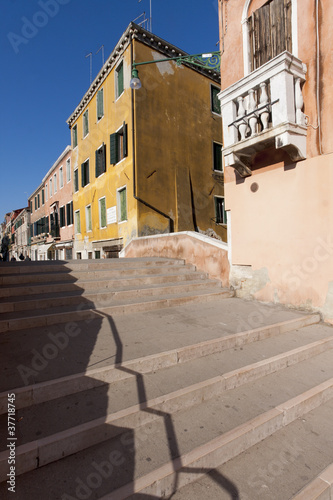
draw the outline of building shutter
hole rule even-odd
[[[96,178],[106,171],[106,148],[104,143],[95,153],[95,164],[96,162],[95,169],[95,174]]]
[[[117,69],[118,87],[117,89],[118,93],[117,97],[119,97],[122,93],[124,89],[124,85],[123,70],[123,63],[121,63]]]
[[[127,125],[124,121],[123,123],[123,155],[125,158],[128,154],[128,138],[127,129]]]
[[[119,154],[118,153],[118,134],[116,133],[110,135],[110,164],[115,164],[118,162],[118,158]]]
[[[221,145],[214,143],[214,170],[217,171],[221,171],[221,173],[223,169],[222,166],[222,158]]]
[[[101,119],[103,117],[104,113],[103,94],[103,89],[101,89],[97,94],[97,120]]]
[[[292,48],[291,31],[291,0],[270,0],[259,9],[253,12],[249,20],[250,44],[252,56],[252,70],[255,70],[279,54],[286,50],[290,52]]]
[[[81,186],[84,187],[86,183],[85,182],[85,163],[82,163],[81,166]]]
[[[127,219],[127,205],[126,188],[119,192],[120,200],[120,220],[123,221]]]

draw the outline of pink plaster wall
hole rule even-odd
[[[221,280],[223,287],[229,287],[229,268],[228,255],[226,245],[215,241],[200,235],[197,238],[197,233],[185,233],[177,233],[160,236],[153,236],[138,238],[131,241],[124,249],[122,253],[122,257],[161,257],[183,259],[188,263],[195,265],[198,270],[207,272],[210,278]]]

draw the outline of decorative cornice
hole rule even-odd
[[[137,40],[161,53],[166,57],[185,56],[189,54],[136,24],[131,22],[107,60],[74,111],[66,121],[70,128],[96,93],[101,85],[117,63],[132,40]],[[220,83],[220,74],[212,69],[201,68],[184,61],[184,65],[200,73],[218,83]]]

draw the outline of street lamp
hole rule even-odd
[[[134,90],[140,89],[142,85],[138,75],[137,67],[143,65],[159,63],[172,60],[176,61],[176,65],[180,65],[184,62],[191,64],[213,71],[220,72],[220,67],[221,55],[220,51],[215,51],[215,52],[199,54],[179,56],[150,61],[148,61],[137,63],[133,62],[132,67],[132,78],[130,82],[130,88]]]

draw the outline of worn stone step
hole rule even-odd
[[[38,313],[43,314],[43,309],[50,309],[60,307],[64,307],[68,310],[71,305],[80,307],[83,306],[97,308],[108,306],[115,300],[117,301],[146,296],[167,295],[177,293],[182,293],[215,288],[221,288],[221,282],[216,280],[207,280],[202,279],[185,283],[181,282],[162,284],[146,284],[142,285],[138,288],[126,287],[118,288],[114,290],[106,290],[95,292],[78,291],[74,293],[59,297],[41,298],[38,299],[4,303],[0,304],[0,319],[14,319],[20,316],[18,313],[26,314],[27,310],[32,315]]]
[[[135,268],[147,266],[155,266],[157,265],[162,267],[167,266],[180,265],[185,263],[183,259],[172,259],[155,257],[147,258],[132,258],[91,260],[87,259],[83,260],[57,261],[38,261],[16,262],[14,263],[8,262],[2,265],[0,271],[0,276],[7,275],[30,274],[43,273],[69,272],[72,270],[80,271],[104,269],[109,268],[117,268],[125,266]]]
[[[292,498],[292,500],[319,500],[317,499],[326,500],[331,500],[333,493],[333,463],[332,463],[324,470]],[[323,449],[321,442],[319,447],[319,443],[315,443],[316,450],[320,450],[321,453]],[[328,419],[323,423],[326,425],[332,423],[332,420],[328,414]],[[333,435],[333,430],[330,426],[330,434]],[[323,442],[324,448],[327,443],[327,439]],[[318,425],[318,418],[314,424]],[[330,446],[330,451],[332,450],[332,446]],[[317,464],[314,465],[318,466]]]
[[[314,349],[328,348],[331,343],[333,329],[322,325],[312,326],[319,321],[319,315],[313,314],[266,326],[253,330],[245,331],[166,351],[119,363],[117,353],[113,358],[115,363],[102,368],[92,369],[85,372],[32,385],[15,388],[16,400],[16,408],[20,409],[35,404],[39,404],[74,394],[80,399],[80,391],[91,391],[106,384],[110,386],[132,378],[131,385],[138,374],[157,374],[163,370],[175,367],[178,371],[185,362],[187,371],[193,362],[199,360],[191,378],[191,382],[204,380],[206,372],[203,367],[217,358],[218,371],[209,371],[209,376],[214,376],[236,368],[241,368],[242,364],[248,364],[264,357],[272,356],[284,350],[305,346],[305,354],[309,343],[319,344]],[[57,339],[60,352],[67,347],[70,338],[61,333],[59,337],[55,334],[53,338]],[[7,391],[0,394],[0,415],[7,411]],[[173,384],[184,384],[188,377],[183,374],[172,378]],[[245,349],[248,345],[261,342],[259,348]],[[215,366],[211,363],[210,368],[216,370]],[[254,350],[252,357],[247,354]],[[224,351],[228,351],[224,356],[220,356]],[[131,404],[139,402],[134,400]],[[46,345],[44,341],[42,348]],[[177,388],[185,387],[181,385]]]
[[[255,383],[235,389],[190,409],[172,414],[162,410],[155,412],[147,408],[142,410],[149,417],[149,422],[136,429],[132,426],[109,425],[108,433],[116,432],[117,436],[85,450],[53,463],[48,463],[52,455],[52,447],[48,438],[39,441],[38,462],[31,446],[26,445],[24,452],[25,463],[38,465],[39,469],[20,476],[20,488],[31,496],[38,486],[40,495],[47,495],[47,499],[66,498],[61,495],[75,495],[78,483],[77,478],[85,480],[103,464],[102,470],[106,470],[106,463],[113,462],[113,467],[108,469],[110,474],[99,480],[92,498],[110,498],[114,500],[128,498],[137,493],[165,498],[206,471],[216,468],[313,410],[330,401],[333,396],[333,379],[326,380],[301,393],[300,388],[307,384],[299,383],[300,372],[298,364],[283,371],[285,381],[290,380],[289,384],[279,385],[276,391],[277,374],[267,376],[261,382],[260,387]],[[70,432],[68,432],[67,447],[62,441],[60,448],[66,455],[70,449]],[[312,384],[324,376],[316,372]],[[81,443],[86,446],[90,443],[85,438]],[[259,394],[265,394],[265,399],[258,399]],[[94,434],[90,432],[90,438],[95,439]],[[17,475],[21,467],[17,464]]]
[[[199,271],[191,271],[187,273],[147,275],[138,277],[134,275],[129,277],[120,277],[113,279],[99,277],[99,279],[86,280],[82,279],[79,283],[54,283],[34,284],[10,286],[0,288],[0,295],[2,303],[20,300],[30,300],[31,295],[40,297],[51,296],[62,296],[66,293],[90,290],[110,289],[128,287],[136,288],[142,285],[190,281],[207,278],[207,274]]]
[[[164,274],[175,273],[186,273],[190,270],[195,270],[194,266],[190,264],[175,264],[162,266],[158,265],[154,265],[135,267],[126,265],[114,267],[110,266],[106,268],[99,267],[95,269],[77,270],[68,270],[56,273],[44,272],[38,272],[31,274],[5,275],[0,275],[0,286],[6,286],[32,283],[63,282],[76,283],[83,279],[96,279],[108,277],[113,278],[137,275],[144,275],[161,274],[162,268]]]
[[[82,443],[95,444],[116,434],[110,427],[114,424],[121,427],[138,426],[151,421],[161,412],[172,414],[178,411],[187,410],[193,406],[213,398],[220,397],[225,391],[229,391],[248,383],[312,358],[312,367],[320,366],[326,358],[319,355],[333,347],[333,336],[331,338],[309,344],[245,366],[241,363],[247,359],[258,359],[263,351],[270,354],[276,352],[277,346],[269,340],[262,346],[256,344],[257,352],[241,357],[238,361],[239,367],[224,374],[220,367],[225,365],[225,361],[231,353],[225,353],[225,357],[214,355],[205,360],[207,365],[215,365],[215,370],[206,370],[205,375],[214,377],[186,387],[189,380],[188,373],[195,374],[199,371],[204,372],[205,363],[188,363],[179,370],[166,370],[158,376],[144,377],[138,372],[136,377],[140,377],[140,385],[145,388],[144,395],[148,400],[137,401],[138,379],[132,383],[132,388],[127,383],[118,384],[118,388],[112,385],[105,396],[105,391],[87,392],[79,397],[63,398],[47,405],[40,404],[19,413],[19,420],[24,422],[17,431],[21,445],[16,452],[17,462],[24,461],[25,445],[30,442],[29,449],[32,450],[34,442],[36,456],[44,438],[49,437],[48,444],[52,460],[57,460],[65,456],[65,449],[69,449],[71,453],[82,450]],[[106,397],[110,401],[109,408],[113,412],[106,417],[92,418],[100,415],[103,410],[98,403]],[[169,393],[170,389],[178,379],[181,388]],[[6,418],[1,418],[1,431],[6,432]],[[130,393],[132,389],[132,398],[122,396]],[[81,420],[82,424],[78,426],[74,423]],[[109,425],[111,434],[104,428]],[[234,355],[234,367],[238,357]],[[37,433],[40,437],[35,441]],[[161,389],[156,392],[156,386]],[[163,385],[165,379],[168,383]],[[136,405],[128,407],[131,403]],[[5,443],[1,449],[5,449]]]
[[[238,498],[244,500],[331,500],[333,480],[333,448],[332,444],[333,426],[333,421],[331,417],[333,410],[333,400],[330,401],[300,417],[288,425],[219,467],[208,472],[201,476],[197,474],[198,480],[182,488],[172,496],[172,500],[200,500],[208,498],[214,500],[230,500],[230,498]]]
[[[146,311],[189,303],[210,301],[219,298],[229,298],[234,296],[234,292],[226,289],[207,287],[206,290],[171,294],[173,295],[161,295],[153,300],[149,297],[140,297],[139,300],[134,298],[121,301],[114,300],[114,304],[103,308],[95,309],[93,304],[87,300],[86,303],[81,304],[79,310],[75,310],[71,307],[67,307],[55,308],[55,311],[46,310],[40,315],[29,315],[16,319],[6,319],[0,320],[0,333],[17,330],[37,327],[48,326],[55,324],[73,322],[82,320],[89,321],[99,316],[104,316],[124,314]]]

